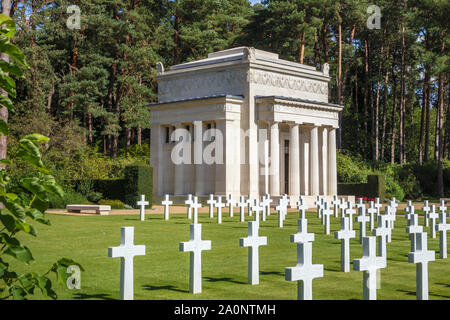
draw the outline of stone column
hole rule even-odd
[[[299,124],[294,123],[290,123],[289,126],[290,130],[289,155],[289,195],[296,197],[300,194],[300,171],[299,144],[300,146],[299,137]]]
[[[273,196],[280,196],[280,156],[279,133],[279,126],[278,122],[273,122],[270,126],[270,179],[269,177],[270,183],[270,194]]]
[[[205,174],[205,169],[203,166],[203,131],[202,125],[203,125],[202,121],[193,121],[194,129],[194,155],[195,177],[195,194],[198,196],[205,194],[205,190],[204,186],[205,184],[204,178],[205,180],[204,172]]]
[[[319,151],[318,144],[319,146],[318,139],[318,126],[312,126],[310,132],[310,163],[311,167],[310,176],[310,184],[311,188],[310,191],[310,195],[314,195],[314,196],[319,194]]]
[[[320,184],[320,195],[327,195],[328,189],[328,160],[328,127],[321,127],[319,133],[319,158],[320,164],[319,168]]]
[[[216,128],[218,132],[216,132],[216,157],[219,153],[220,148],[217,144],[221,143],[220,139],[222,139],[222,157],[216,158],[215,171],[215,189],[214,193],[217,195],[226,196],[231,193],[235,199],[239,195],[240,189],[240,164],[238,160],[239,158],[239,132],[238,128],[239,122],[232,119],[218,119],[216,122]],[[220,134],[222,137],[218,138]]]
[[[163,130],[164,128],[160,125],[151,125],[151,148],[152,152],[150,156],[150,163],[153,168],[153,191],[155,195],[162,196],[164,191],[163,188],[163,166],[164,162],[162,144],[163,146]]]
[[[174,166],[175,166],[174,175],[174,195],[184,195],[184,164],[182,163],[178,163],[180,164],[175,163]],[[185,138],[184,134],[183,125],[179,124],[175,124],[175,130],[174,134],[175,140],[175,145],[174,147],[180,143],[185,143]],[[182,142],[178,142],[180,141],[180,138]]]
[[[337,179],[336,158],[336,128],[330,128],[328,135],[328,195],[337,195]]]
[[[310,161],[310,133],[311,135],[310,129],[306,126],[302,126],[300,141],[301,143],[301,153],[300,151],[301,157],[300,167],[301,185],[300,190],[302,195],[310,195],[311,191],[310,186],[310,170],[311,166]]]

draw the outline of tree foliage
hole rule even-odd
[[[45,217],[45,211],[48,207],[49,195],[63,197],[63,191],[43,164],[39,148],[41,144],[48,143],[49,139],[41,134],[34,133],[26,135],[18,141],[18,147],[10,158],[3,158],[0,162],[7,167],[15,162],[24,162],[33,168],[32,172],[20,179],[20,185],[12,186],[10,176],[5,168],[0,169],[0,201],[2,205],[0,213],[0,299],[24,299],[39,289],[43,295],[54,299],[58,298],[52,287],[52,282],[48,275],[53,272],[56,276],[58,283],[64,284],[69,275],[67,273],[67,267],[71,265],[78,265],[82,271],[81,265],[70,259],[62,258],[55,262],[44,275],[32,271],[21,274],[14,270],[10,262],[11,258],[30,265],[34,259],[31,250],[20,240],[19,233],[25,233],[36,237],[37,233],[32,221],[48,225],[50,221]],[[12,19],[0,13],[0,52],[8,55],[13,61],[1,61],[0,66],[0,88],[7,92],[9,96],[1,96],[0,104],[10,110],[14,107],[11,99],[16,97],[15,82],[11,76],[20,77],[24,76],[21,68],[29,68],[20,49],[9,41],[15,34],[15,25]],[[0,132],[4,135],[8,134],[8,126],[4,121],[0,121]]]

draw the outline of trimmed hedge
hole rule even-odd
[[[136,202],[140,200],[140,195],[144,194],[146,199],[149,203],[150,208],[152,206],[153,194],[153,168],[149,166],[136,165],[134,166],[129,166],[125,167],[125,181],[124,185],[125,195],[125,203],[133,207],[137,207]]]
[[[105,179],[93,180],[93,190],[101,193],[103,199],[117,199],[130,206],[137,208],[136,202],[140,200],[140,195],[145,194],[146,201],[148,201],[150,207],[152,206],[153,194],[153,172],[152,167],[143,165],[135,165],[131,166],[126,166],[124,170],[124,179]],[[75,185],[76,190],[81,182],[77,181],[72,181]]]
[[[386,192],[386,180],[384,175],[367,175],[368,183],[338,183],[338,195],[354,195],[360,197],[366,197],[373,198],[378,197],[382,200],[386,199],[385,198]]]

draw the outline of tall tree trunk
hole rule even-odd
[[[339,57],[338,58],[338,79],[337,83],[338,93],[337,91],[338,102],[339,106],[342,102],[341,100],[342,92],[341,94],[342,84],[342,24],[340,21],[338,27],[339,31],[338,44]],[[339,129],[338,127],[336,134],[337,132],[336,140],[337,138],[337,148],[341,150],[342,134],[342,113],[339,113],[338,118],[339,116],[338,122],[339,120]]]
[[[303,31],[300,37],[300,46],[299,59],[299,63],[302,64],[303,64],[304,60],[305,41],[305,32]]]
[[[426,89],[425,113],[425,123],[424,142],[424,149],[423,162],[427,162],[429,158],[429,148],[430,126],[430,100],[431,96],[430,75],[430,67],[428,64],[428,71],[427,69],[426,73],[428,76],[427,81],[428,79],[428,83]]]
[[[444,140],[443,137],[443,130],[444,108],[444,93],[445,77],[444,72],[439,73],[438,104],[438,108],[437,112],[439,116],[438,129],[438,167],[437,178],[438,192],[440,197],[444,197],[443,171],[443,155],[444,151],[443,144]],[[444,54],[445,44],[446,42],[442,41],[441,49],[441,53]]]
[[[341,90],[341,101],[343,101],[343,96],[345,93],[346,84],[347,80],[347,74],[349,67],[349,63],[351,59],[350,57],[347,57],[343,60],[345,60],[342,73]],[[356,28],[356,24],[354,24],[351,31],[349,41],[349,46],[353,46],[354,34],[355,36]]]
[[[450,82],[448,82],[448,87],[447,92],[448,90],[447,106],[446,117],[445,128],[446,136],[444,152],[444,158],[445,156],[445,150],[447,150],[447,157],[449,161],[450,159]]]
[[[406,89],[405,82],[405,75],[406,71],[405,62],[406,47],[405,36],[405,26],[403,21],[401,26],[402,30],[402,38],[401,61],[401,82],[400,105],[400,116],[399,137],[400,159],[400,164],[402,164],[406,161],[405,142],[405,122],[406,98],[405,93]]]
[[[180,50],[181,52],[180,45],[180,39],[179,34],[180,22],[180,18],[177,12],[178,11],[175,11],[174,20],[174,34],[173,38],[174,42],[173,55],[173,65],[179,64],[180,62]]]
[[[130,128],[126,128],[126,140],[125,153],[125,157],[127,157],[130,145],[131,145],[131,130]]]
[[[138,126],[137,131],[137,144],[140,146],[142,143],[142,130],[141,126]]]
[[[396,136],[396,132],[395,128],[396,126],[396,122],[395,118],[397,110],[397,90],[396,77],[394,71],[394,66],[392,71],[393,85],[393,106],[391,120],[392,120],[391,135],[391,163],[394,164],[395,162],[395,152]]]
[[[0,159],[3,159],[7,157],[7,137],[3,135],[1,135],[0,140]],[[9,0],[2,0],[2,13],[7,16],[10,16],[11,5],[11,1]],[[8,123],[8,109],[4,107],[0,108],[0,119],[1,119],[7,123]],[[9,62],[9,56],[3,53],[0,55],[0,59],[4,61]],[[3,90],[0,91],[0,92],[3,96],[7,96],[8,94]],[[4,168],[4,164],[0,164],[0,168]],[[3,206],[3,204],[0,205]]]
[[[389,76],[389,72],[388,68],[386,68],[385,75],[384,83],[385,83],[383,107],[382,131],[381,140],[381,155],[380,157],[382,161],[384,161],[385,147],[386,133],[387,111],[388,96]],[[386,54],[386,60],[390,59],[389,58],[389,45],[387,45]]]
[[[359,110],[358,91],[358,75],[356,70],[355,73],[355,106],[356,124],[355,122],[356,128],[356,138],[357,150],[361,149],[360,148],[360,143],[361,139],[360,132],[360,119]]]
[[[374,140],[373,160],[378,161],[379,159],[379,114],[380,92],[380,88],[381,68],[382,64],[380,60],[378,68],[377,84],[376,93],[375,105],[374,128],[374,134],[375,142]],[[380,53],[380,57],[383,57],[384,49],[384,45],[381,45]]]
[[[324,58],[324,62],[327,63],[329,58],[328,42],[327,39],[328,25],[327,23],[323,23],[322,28],[322,42]]]
[[[364,111],[363,121],[364,129],[364,152],[366,158],[367,156],[366,154],[367,150],[368,128],[368,96],[369,86],[368,82],[369,76],[369,57],[368,59],[369,53],[367,36],[366,34],[366,38],[364,42],[365,44],[365,55],[364,64],[365,62],[364,72],[365,78],[363,103]]]
[[[429,88],[428,90],[430,78],[429,68],[429,64],[425,61],[424,72],[425,70],[424,78],[422,94],[422,104],[421,117],[419,137],[419,158],[418,160],[419,164],[422,164],[424,159],[423,150],[423,146],[425,126],[425,118],[427,113],[429,97],[428,99]],[[429,36],[427,30],[425,33],[425,51],[428,52],[429,50]],[[426,134],[428,135],[428,131]]]

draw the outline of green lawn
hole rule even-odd
[[[202,225],[202,239],[212,241],[212,250],[202,252],[203,293],[194,295],[189,293],[189,253],[179,252],[179,242],[189,241],[189,222],[184,214],[171,215],[170,221],[164,221],[162,215],[150,215],[145,222],[139,222],[139,215],[87,216],[48,215],[53,226],[37,225],[38,238],[27,235],[21,237],[32,251],[36,261],[29,266],[16,264],[21,271],[29,269],[44,272],[60,257],[74,258],[86,269],[81,275],[81,290],[70,290],[61,286],[56,287],[59,299],[119,299],[120,259],[107,258],[107,247],[120,245],[120,226],[135,226],[135,244],[146,244],[146,255],[134,258],[134,299],[297,299],[297,283],[284,280],[284,268],[296,265],[296,244],[289,242],[289,235],[297,231],[297,213],[288,213],[283,229],[278,228],[276,213],[269,216],[267,222],[261,222],[260,235],[268,236],[268,245],[260,248],[260,285],[252,286],[247,283],[247,248],[239,247],[239,237],[247,237],[247,223],[240,223],[238,214],[231,218],[224,214],[222,225],[217,225],[216,218],[210,219],[207,213],[199,215],[199,221]],[[307,213],[309,232],[315,232],[315,241],[313,245],[313,264],[324,264],[324,277],[313,280],[313,299],[362,299],[362,273],[355,271],[344,273],[340,271],[340,241],[334,239],[333,235],[324,235],[323,228],[315,213]],[[392,240],[387,249],[388,258],[387,268],[381,270],[381,287],[378,291],[378,299],[415,299],[416,266],[407,262],[407,255],[410,250],[410,240],[405,232],[406,218],[398,215]],[[450,259],[442,260],[438,258],[439,243],[438,238],[428,240],[429,250],[436,250],[436,261],[429,264],[429,299],[450,299]],[[359,231],[356,238],[351,240],[351,260],[362,257],[362,248],[358,241]],[[339,218],[332,218],[331,231],[340,229]],[[359,224],[354,222],[354,229],[359,230]],[[34,298],[43,298],[38,293]]]

